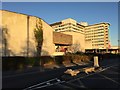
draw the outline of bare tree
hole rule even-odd
[[[74,53],[78,52],[79,50],[80,52],[80,43],[76,41],[77,42],[69,47],[71,52]]]

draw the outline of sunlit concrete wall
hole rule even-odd
[[[11,12],[5,11],[1,11],[2,13],[2,28],[6,28],[8,33],[7,38],[7,42],[8,44],[7,49],[8,49],[7,53],[10,52],[8,53],[12,56],[21,56],[23,55],[23,51],[24,52],[27,50],[23,47],[27,46],[26,40],[27,38],[27,16],[22,14],[19,14]],[[3,51],[4,53],[4,50]]]
[[[34,30],[36,26],[36,21],[39,19],[42,21],[43,31],[43,40],[42,53],[40,54],[45,55],[51,55],[53,54],[55,50],[54,50],[55,45],[53,43],[53,29],[45,22],[44,21],[37,17],[33,16],[29,16],[29,17],[28,19],[28,15],[21,14],[2,10],[0,10],[0,13],[2,13],[2,25],[0,25],[1,26],[5,28],[7,28],[8,32],[7,39],[8,45],[7,49],[8,47],[8,53],[9,51],[8,57],[9,55],[12,56],[27,56],[27,49],[28,51],[28,56],[35,56],[36,54],[36,45],[34,35]],[[29,47],[27,42],[27,41],[29,42]],[[0,44],[1,47],[3,45],[1,44]]]
[[[92,41],[85,41],[85,49],[92,49]]]
[[[42,53],[40,54],[45,55],[53,55],[53,54],[55,51],[55,44],[53,42],[53,31],[54,31],[52,27],[48,25],[45,21],[42,20],[43,30],[43,42]]]
[[[69,35],[72,35],[73,39],[72,37],[73,42],[73,46],[76,47],[77,51],[80,51],[85,52],[85,35],[77,32],[71,32],[73,31],[69,32],[65,31],[67,32],[61,32]]]

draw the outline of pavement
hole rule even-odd
[[[97,73],[92,73],[88,75],[84,73],[81,73],[76,76],[77,77],[66,76],[63,72],[69,68],[74,69],[83,68],[87,66],[79,66],[67,67],[50,70],[42,71],[40,70],[42,69],[38,68],[36,69],[31,72],[32,71],[21,73],[13,73],[13,74],[9,72],[10,73],[3,73],[2,82],[2,87],[3,89],[10,88],[15,88],[24,89],[34,85],[39,84],[43,82],[45,82],[54,78],[57,78],[61,80],[62,81],[66,81],[61,83],[51,85],[47,87],[43,87],[46,88],[63,88],[61,89],[69,88],[75,90],[73,89],[82,88],[105,88],[109,89],[110,88],[115,90],[119,89],[120,84],[119,79],[120,74],[119,71],[120,71],[118,67],[119,65],[119,58],[113,58],[115,59],[101,60],[100,61],[100,66],[105,69],[101,72]]]

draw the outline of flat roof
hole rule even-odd
[[[98,23],[86,26],[84,27],[94,26],[95,25],[106,24],[110,25],[110,23],[109,23],[101,22],[103,23]]]
[[[55,23],[49,25],[52,26],[62,24],[62,22],[57,22]]]

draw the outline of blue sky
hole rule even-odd
[[[110,40],[112,45],[118,45],[118,3],[116,2],[65,2],[62,3],[58,2],[44,2],[46,3],[40,2],[22,2],[7,2],[5,3],[6,2],[2,3],[2,9],[13,11],[30,15],[37,16],[41,18],[47,22],[49,24],[60,21],[67,18],[72,18],[76,20],[78,22],[84,21],[89,23],[90,25],[93,24],[101,22],[109,22],[111,25],[109,31]]]

